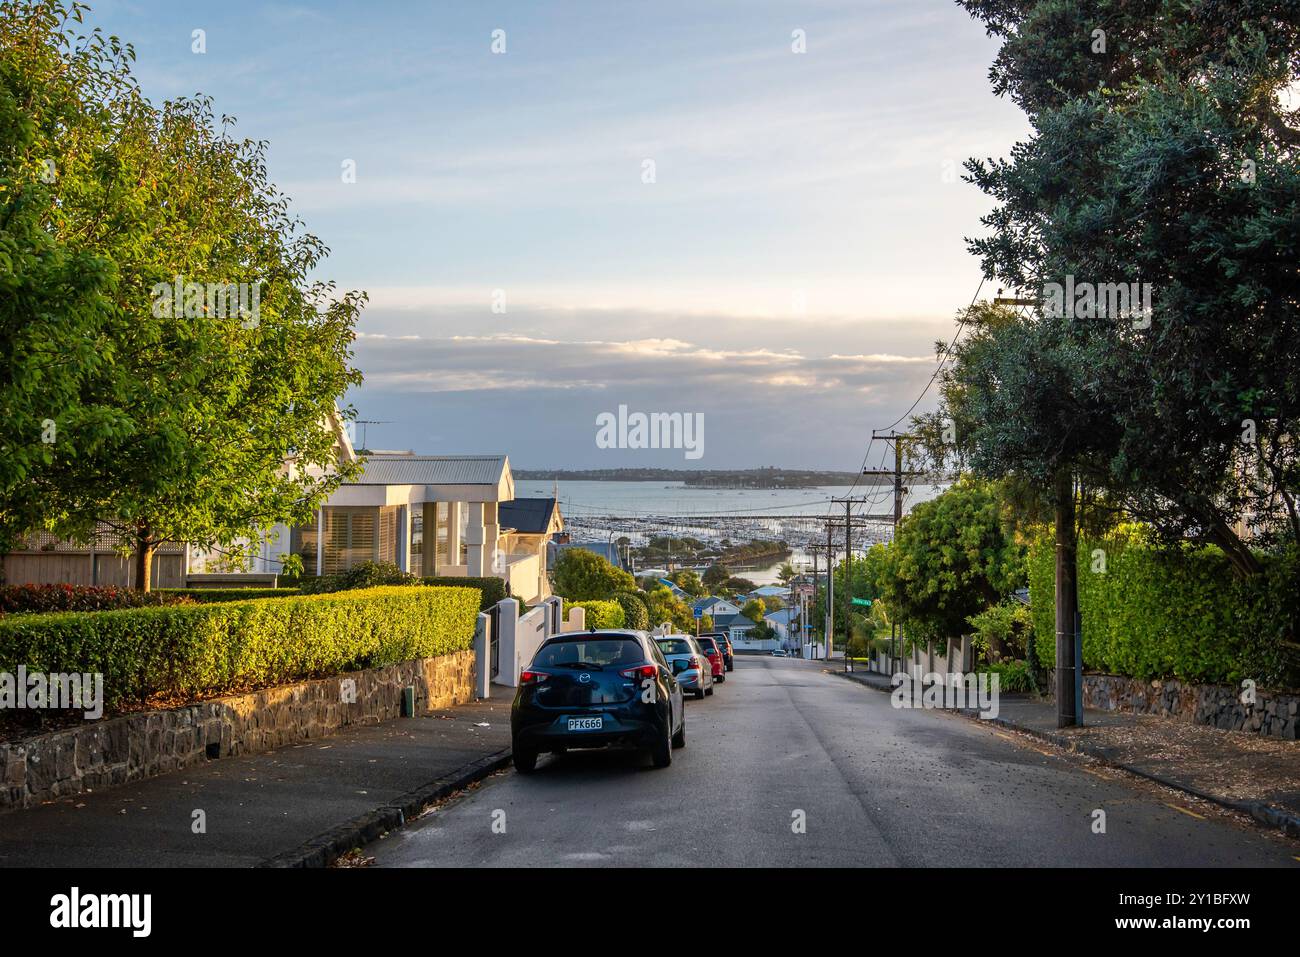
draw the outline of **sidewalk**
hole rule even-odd
[[[399,824],[433,802],[505,766],[509,758],[509,698],[502,689],[500,697],[388,723],[352,728],[325,738],[261,754],[226,758],[150,779],[0,815],[0,866],[61,866],[224,867],[325,865],[340,853]],[[205,812],[207,833],[194,833],[195,810]]]
[[[1061,748],[1088,755],[1107,764],[1220,805],[1251,815],[1257,822],[1300,838],[1300,743],[1231,731],[1160,716],[1086,709],[1083,727],[1057,729],[1055,703],[1026,695],[1000,695],[998,717],[988,721],[1041,738]],[[848,674],[833,672],[886,693],[891,690],[889,676],[863,672]],[[977,715],[976,711],[962,711],[968,717]]]

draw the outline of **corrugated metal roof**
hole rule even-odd
[[[365,462],[363,475],[354,484],[367,485],[496,485],[501,481],[506,463],[506,456],[420,456],[398,455],[394,456],[370,456]]]

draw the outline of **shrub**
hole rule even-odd
[[[572,547],[561,551],[554,564],[552,574],[556,592],[573,600],[605,600],[620,591],[628,591],[635,587],[635,581],[630,574],[616,567],[603,557],[580,547]]]
[[[999,693],[1025,693],[1035,690],[1028,665],[1025,661],[1004,661],[985,666],[979,669],[979,673],[999,675]]]
[[[624,614],[624,627],[639,630],[650,630],[649,610],[644,600],[637,594],[633,592],[621,592],[614,595],[612,600],[616,602],[622,607]]]
[[[623,608],[618,602],[611,600],[590,600],[577,602],[565,602],[564,607],[566,619],[570,608],[579,607],[586,609],[585,623],[587,628],[596,628],[601,629],[626,627]]]
[[[226,588],[203,589],[199,588],[181,589],[159,589],[159,594],[189,599],[197,603],[209,603],[247,600],[263,598],[288,597],[300,594],[300,589],[291,587],[266,588],[250,587]]]
[[[1294,666],[1283,655],[1297,614],[1297,562],[1294,553],[1260,556],[1266,563],[1266,573],[1248,578],[1237,578],[1219,548],[1187,545],[1171,553],[1148,547],[1138,527],[1126,526],[1102,540],[1080,540],[1078,552],[1079,601],[1083,624],[1083,660],[1088,668],[1140,678],[1174,677],[1188,681],[1232,683],[1248,677],[1270,687],[1294,684],[1298,677]],[[1037,540],[1030,552],[1030,584],[1036,651],[1044,667],[1054,667],[1054,551],[1050,536]],[[1104,552],[1105,571],[1094,571],[1094,554],[1097,548]]]
[[[113,610],[186,603],[185,596],[172,592],[142,592],[132,589],[98,586],[77,586],[66,584],[46,584],[42,585],[12,585],[0,586],[0,613],[87,611]]]
[[[13,616],[0,620],[0,671],[14,672],[22,664],[30,671],[103,673],[106,706],[145,701],[157,695],[190,699],[466,650],[471,644],[480,596],[473,588],[433,588],[384,587],[343,593],[87,613]]]
[[[480,589],[482,595],[480,605],[480,610],[485,610],[507,597],[504,579],[492,577],[466,577],[460,578],[439,576],[426,578],[420,580],[427,585],[454,587],[471,587]]]
[[[1034,617],[1029,609],[1013,597],[968,618],[968,622],[974,629],[972,643],[978,655],[978,661],[994,662],[1009,658],[1023,658],[1026,652],[1027,636],[1031,634],[1034,626]]]
[[[414,585],[422,583],[419,576],[403,571],[395,563],[366,561],[353,566],[341,573],[334,575],[320,576],[302,581],[301,590],[304,594],[324,593],[391,585]]]

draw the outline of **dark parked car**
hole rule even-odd
[[[714,637],[701,635],[695,640],[704,652],[712,667],[712,676],[715,683],[725,682],[725,664],[723,655],[719,645]]]
[[[734,670],[734,649],[727,633],[712,632],[705,635],[716,640],[724,660],[725,670],[729,672]]]
[[[648,749],[656,767],[667,767],[672,761],[672,749],[685,746],[684,700],[681,688],[656,643],[645,632],[606,630],[560,634],[543,643],[526,670],[521,673],[511,715],[513,762],[521,774],[533,772],[539,753],[614,746]]]

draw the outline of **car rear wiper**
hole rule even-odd
[[[603,666],[599,664],[587,662],[565,662],[550,666],[555,667],[586,670],[603,670]]]

